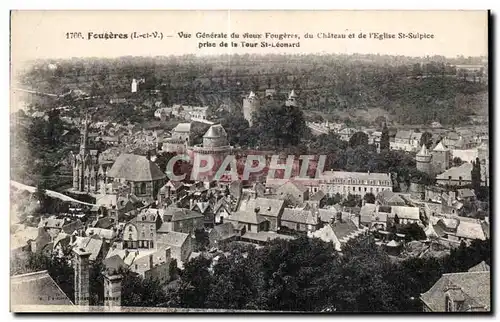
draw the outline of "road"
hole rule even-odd
[[[92,206],[97,206],[93,204],[80,201],[63,194],[55,191],[49,190],[45,190],[46,195],[50,197],[59,199],[63,201],[70,202],[78,203],[83,205]],[[12,187],[17,188],[15,189],[25,190],[31,193],[36,193],[34,192],[38,189],[36,187],[30,186],[11,180],[10,179],[10,183]]]

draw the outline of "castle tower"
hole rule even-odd
[[[443,144],[441,140],[433,150],[432,153],[432,168],[436,174],[442,173],[448,169],[450,164],[450,151]]]
[[[90,297],[89,288],[89,258],[91,253],[86,251],[82,248],[74,249],[74,280],[75,302],[76,305],[85,306],[89,306],[89,295]]]
[[[418,171],[424,172],[430,175],[432,172],[432,165],[431,163],[432,157],[424,143],[420,151],[416,156],[416,166]]]
[[[136,79],[133,79],[131,85],[131,91],[132,93],[136,93],[138,88],[138,83]]]
[[[285,105],[290,107],[295,106],[293,107],[297,106],[297,102],[296,101],[297,96],[294,91],[295,90],[292,90],[289,95],[287,101],[286,100]]]
[[[258,98],[252,90],[249,95],[245,98],[243,100],[243,110],[244,118],[248,121],[250,126],[252,126],[253,122],[252,121],[252,117],[253,113],[257,111],[260,107],[260,103]]]
[[[104,304],[105,308],[110,309],[119,309],[121,306],[121,285],[123,276],[119,274],[111,274],[106,272],[103,273],[104,279]]]

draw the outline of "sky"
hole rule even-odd
[[[13,11],[11,15],[11,60],[14,65],[33,59],[62,59],[74,57],[101,57],[179,55],[185,54],[206,55],[237,53],[292,53],[381,54],[415,56],[440,55],[449,57],[464,56],[486,56],[488,51],[488,24],[487,11],[295,11],[284,11]],[[287,33],[299,35],[301,39],[289,41],[293,43],[300,42],[300,48],[241,48],[242,33],[263,34],[267,32],[277,34]],[[196,38],[196,32],[240,34],[240,38],[225,40],[238,43],[239,47],[218,47],[222,39],[210,39]],[[369,39],[369,33],[391,34],[406,33],[425,33],[434,35],[434,39]],[[121,33],[129,35],[128,39],[87,39],[89,31],[95,34],[106,33]],[[157,32],[163,34],[164,39],[129,39],[134,31],[141,34]],[[318,39],[318,33],[347,34],[354,33],[354,39]],[[84,39],[67,39],[67,32],[81,32]],[[217,47],[199,48],[199,44],[207,41],[215,43]],[[179,38],[179,32],[192,34],[191,38]],[[367,34],[367,39],[357,38],[360,33]],[[305,33],[313,35],[313,39],[304,38]],[[260,43],[263,39],[248,41]],[[267,39],[269,43],[278,41]]]

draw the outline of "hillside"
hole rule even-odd
[[[417,58],[383,56],[367,57],[339,55],[311,56],[255,56],[243,55],[224,58],[167,57],[81,60],[75,59],[57,62],[58,68],[52,71],[44,67],[47,62],[39,62],[25,74],[18,78],[21,87],[59,94],[71,89],[80,89],[86,92],[111,97],[129,94],[131,78],[145,78],[145,83],[140,85],[141,91],[158,90],[157,96],[167,105],[178,103],[185,104],[219,106],[223,104],[231,110],[240,110],[243,96],[252,90],[262,97],[267,88],[276,89],[279,100],[285,99],[288,92],[293,88],[298,95],[301,108],[306,111],[317,111],[323,114],[341,118],[352,117],[362,111],[360,117],[370,122],[373,115],[383,115],[400,124],[419,124],[438,121],[444,124],[465,124],[471,115],[487,113],[487,83],[483,80],[473,83],[457,78],[454,64],[470,60],[447,60],[443,57]]]

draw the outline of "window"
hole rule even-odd
[[[367,192],[367,187],[366,188],[365,186],[364,191]]]
[[[358,187],[358,191],[361,191],[361,187]]]
[[[352,187],[353,189],[354,192],[356,187]]]
[[[145,232],[142,232],[142,236],[144,239],[145,235]]]
[[[142,182],[144,183],[141,183],[140,188],[140,194],[146,194],[146,183]]]
[[[150,236],[153,237],[153,232],[152,233],[151,231]]]
[[[129,234],[129,240],[132,240],[132,234]]]
[[[373,187],[370,187],[370,192],[373,192]]]
[[[379,188],[376,188],[376,192],[378,193],[379,192]]]
[[[251,224],[247,224],[247,230],[250,231],[251,231]]]
[[[453,312],[453,302],[449,296],[446,296],[446,312]]]
[[[130,227],[129,225],[129,232],[131,232],[133,230],[131,225]]]

